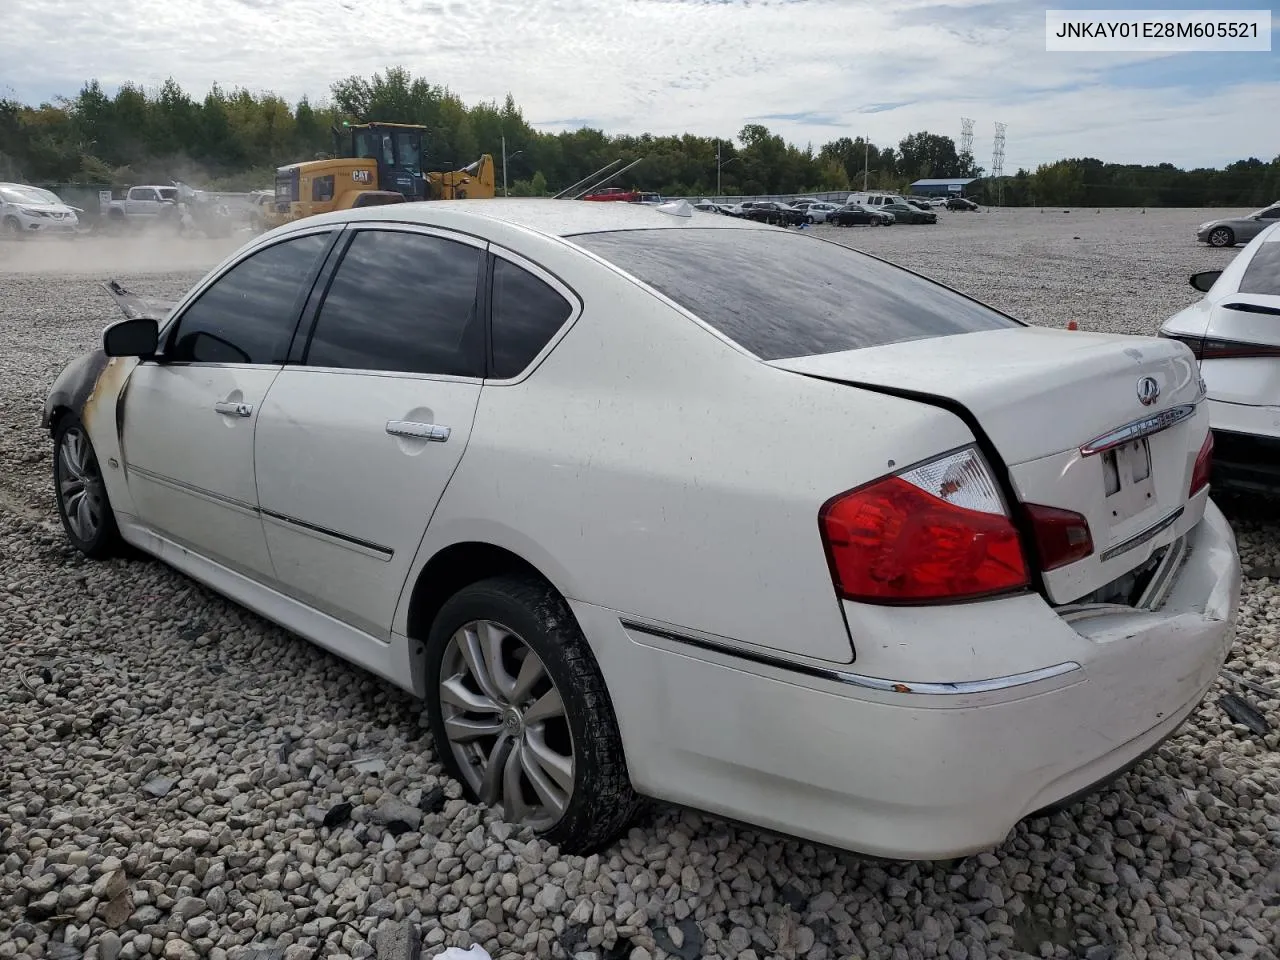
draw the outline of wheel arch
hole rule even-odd
[[[507,575],[524,575],[538,579],[567,600],[567,593],[540,568],[512,549],[482,540],[464,540],[451,543],[435,551],[414,576],[408,594],[404,617],[404,633],[415,646],[423,644],[443,605],[460,590],[469,585],[491,577]]]

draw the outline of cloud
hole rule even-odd
[[[6,0],[5,30],[0,35],[0,86],[31,102],[75,93],[87,78],[96,77],[109,89],[128,80],[156,87],[171,75],[196,97],[214,83],[322,101],[332,80],[398,65],[453,90],[469,102],[514,96],[530,122],[545,129],[572,128],[585,118],[609,132],[695,133],[729,137],[748,122],[763,122],[793,142],[819,144],[835,137],[866,135],[885,145],[921,129],[958,136],[961,116],[976,119],[975,155],[985,164],[995,120],[1009,123],[1006,171],[1065,156],[1089,155],[1115,161],[1215,165],[1252,154],[1269,158],[1277,151],[1273,134],[1258,118],[1280,114],[1280,62],[1271,54],[1051,54],[1044,52],[1044,0],[613,0],[292,0],[119,0],[108,6],[69,5],[59,0]],[[1233,0],[1233,7],[1258,7],[1264,0]],[[1090,6],[1081,0],[1061,0],[1052,6]]]

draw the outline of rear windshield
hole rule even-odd
[[[1238,292],[1246,294],[1280,295],[1280,240],[1270,240],[1261,244],[1254,254],[1241,280]]]
[[[660,229],[580,234],[570,239],[648,284],[760,358],[770,360],[825,354],[922,338],[1021,326],[1018,322],[942,286],[838,244],[791,232],[724,229]]]

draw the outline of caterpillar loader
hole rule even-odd
[[[344,125],[345,131],[334,130],[336,157],[287,165],[277,168],[274,200],[265,212],[262,225],[268,228],[320,213],[381,204],[441,199],[478,199],[495,197],[495,169],[492,155],[486,154],[465,168],[451,171],[423,171],[423,138],[426,128],[418,125],[372,122]]]

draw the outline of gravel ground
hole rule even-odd
[[[597,857],[564,857],[465,802],[435,759],[424,715],[408,696],[249,614],[153,561],[84,562],[67,547],[53,511],[48,438],[37,427],[41,400],[61,365],[94,342],[116,310],[96,282],[113,274],[146,293],[176,295],[228,249],[225,243],[170,244],[162,250],[98,242],[0,249],[0,733],[0,957],[193,958],[374,956],[378,928],[406,919],[421,923],[428,957],[451,945],[483,944],[494,957],[875,958],[1275,958],[1280,934],[1280,733],[1259,737],[1227,720],[1212,693],[1182,732],[1116,784],[1065,813],[1020,824],[1002,847],[956,864],[885,865],[665,807],[648,811],[626,839]],[[1226,263],[1234,253],[1197,246],[1190,233],[1205,211],[943,213],[940,225],[819,231],[917,269],[1038,323],[1143,333],[1195,297],[1185,275]],[[1226,500],[1248,571],[1232,669],[1260,683],[1280,685],[1280,519],[1274,506]],[[1280,721],[1280,695],[1253,701]],[[156,273],[154,264],[176,257],[178,272]]]

